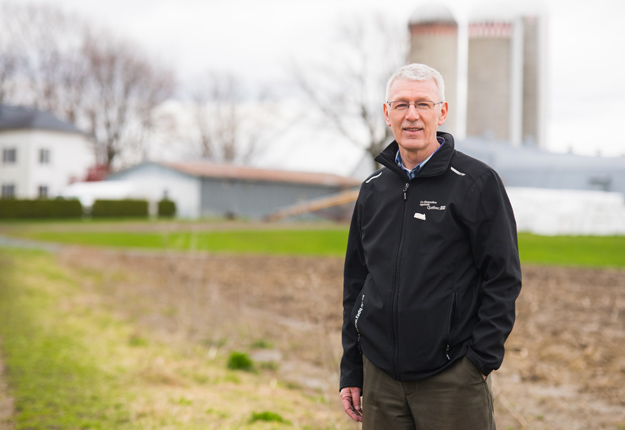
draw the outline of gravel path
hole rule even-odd
[[[0,248],[12,248],[31,249],[46,250],[44,251],[56,252],[61,249],[61,245],[50,243],[36,241],[25,239],[14,238],[0,235]]]

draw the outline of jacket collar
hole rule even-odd
[[[452,155],[455,151],[455,146],[453,136],[445,132],[437,132],[437,137],[442,137],[445,141],[442,146],[425,165],[416,177],[432,176],[436,176],[445,172],[449,167]],[[394,172],[404,179],[407,179],[406,173],[395,163],[395,157],[399,147],[396,141],[392,141],[374,160]]]

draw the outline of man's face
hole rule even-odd
[[[437,104],[430,110],[417,110],[413,103],[423,101],[441,102],[435,80],[417,81],[402,79],[398,79],[391,85],[388,102],[402,101],[412,103],[407,110],[398,111],[384,104],[384,111],[386,124],[391,127],[393,134],[401,150],[416,154],[424,154],[428,155],[436,150],[439,145],[436,138],[437,127],[443,124],[446,118],[448,107],[447,103]]]

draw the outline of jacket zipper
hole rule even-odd
[[[393,285],[392,296],[392,306],[391,313],[393,333],[393,342],[394,346],[393,351],[393,364],[395,371],[396,377],[399,377],[400,372],[399,369],[398,351],[399,347],[398,342],[398,317],[396,312],[398,296],[397,291],[399,283],[400,261],[401,250],[403,243],[403,233],[405,221],[407,193],[410,183],[406,181],[403,191],[403,208],[401,221],[400,236],[396,256],[396,266]]]
[[[451,334],[453,328],[453,324],[455,317],[456,310],[457,294],[455,291],[453,295],[451,308],[449,320],[449,325],[448,329],[447,342],[445,353],[447,360],[450,361],[451,359],[449,353],[450,352]]]
[[[361,343],[360,345],[361,335],[360,331],[358,328],[358,322],[364,308],[364,302],[365,296],[363,293],[361,300],[360,308],[359,309],[355,317],[354,323],[356,332],[357,332],[357,343],[359,351],[362,355]]]

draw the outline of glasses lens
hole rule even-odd
[[[405,111],[409,109],[410,105],[413,105],[417,110],[421,111],[425,111],[430,110],[434,107],[435,103],[431,101],[423,101],[411,103],[400,101],[395,101],[393,102],[389,102],[389,104],[393,110],[398,111]]]

